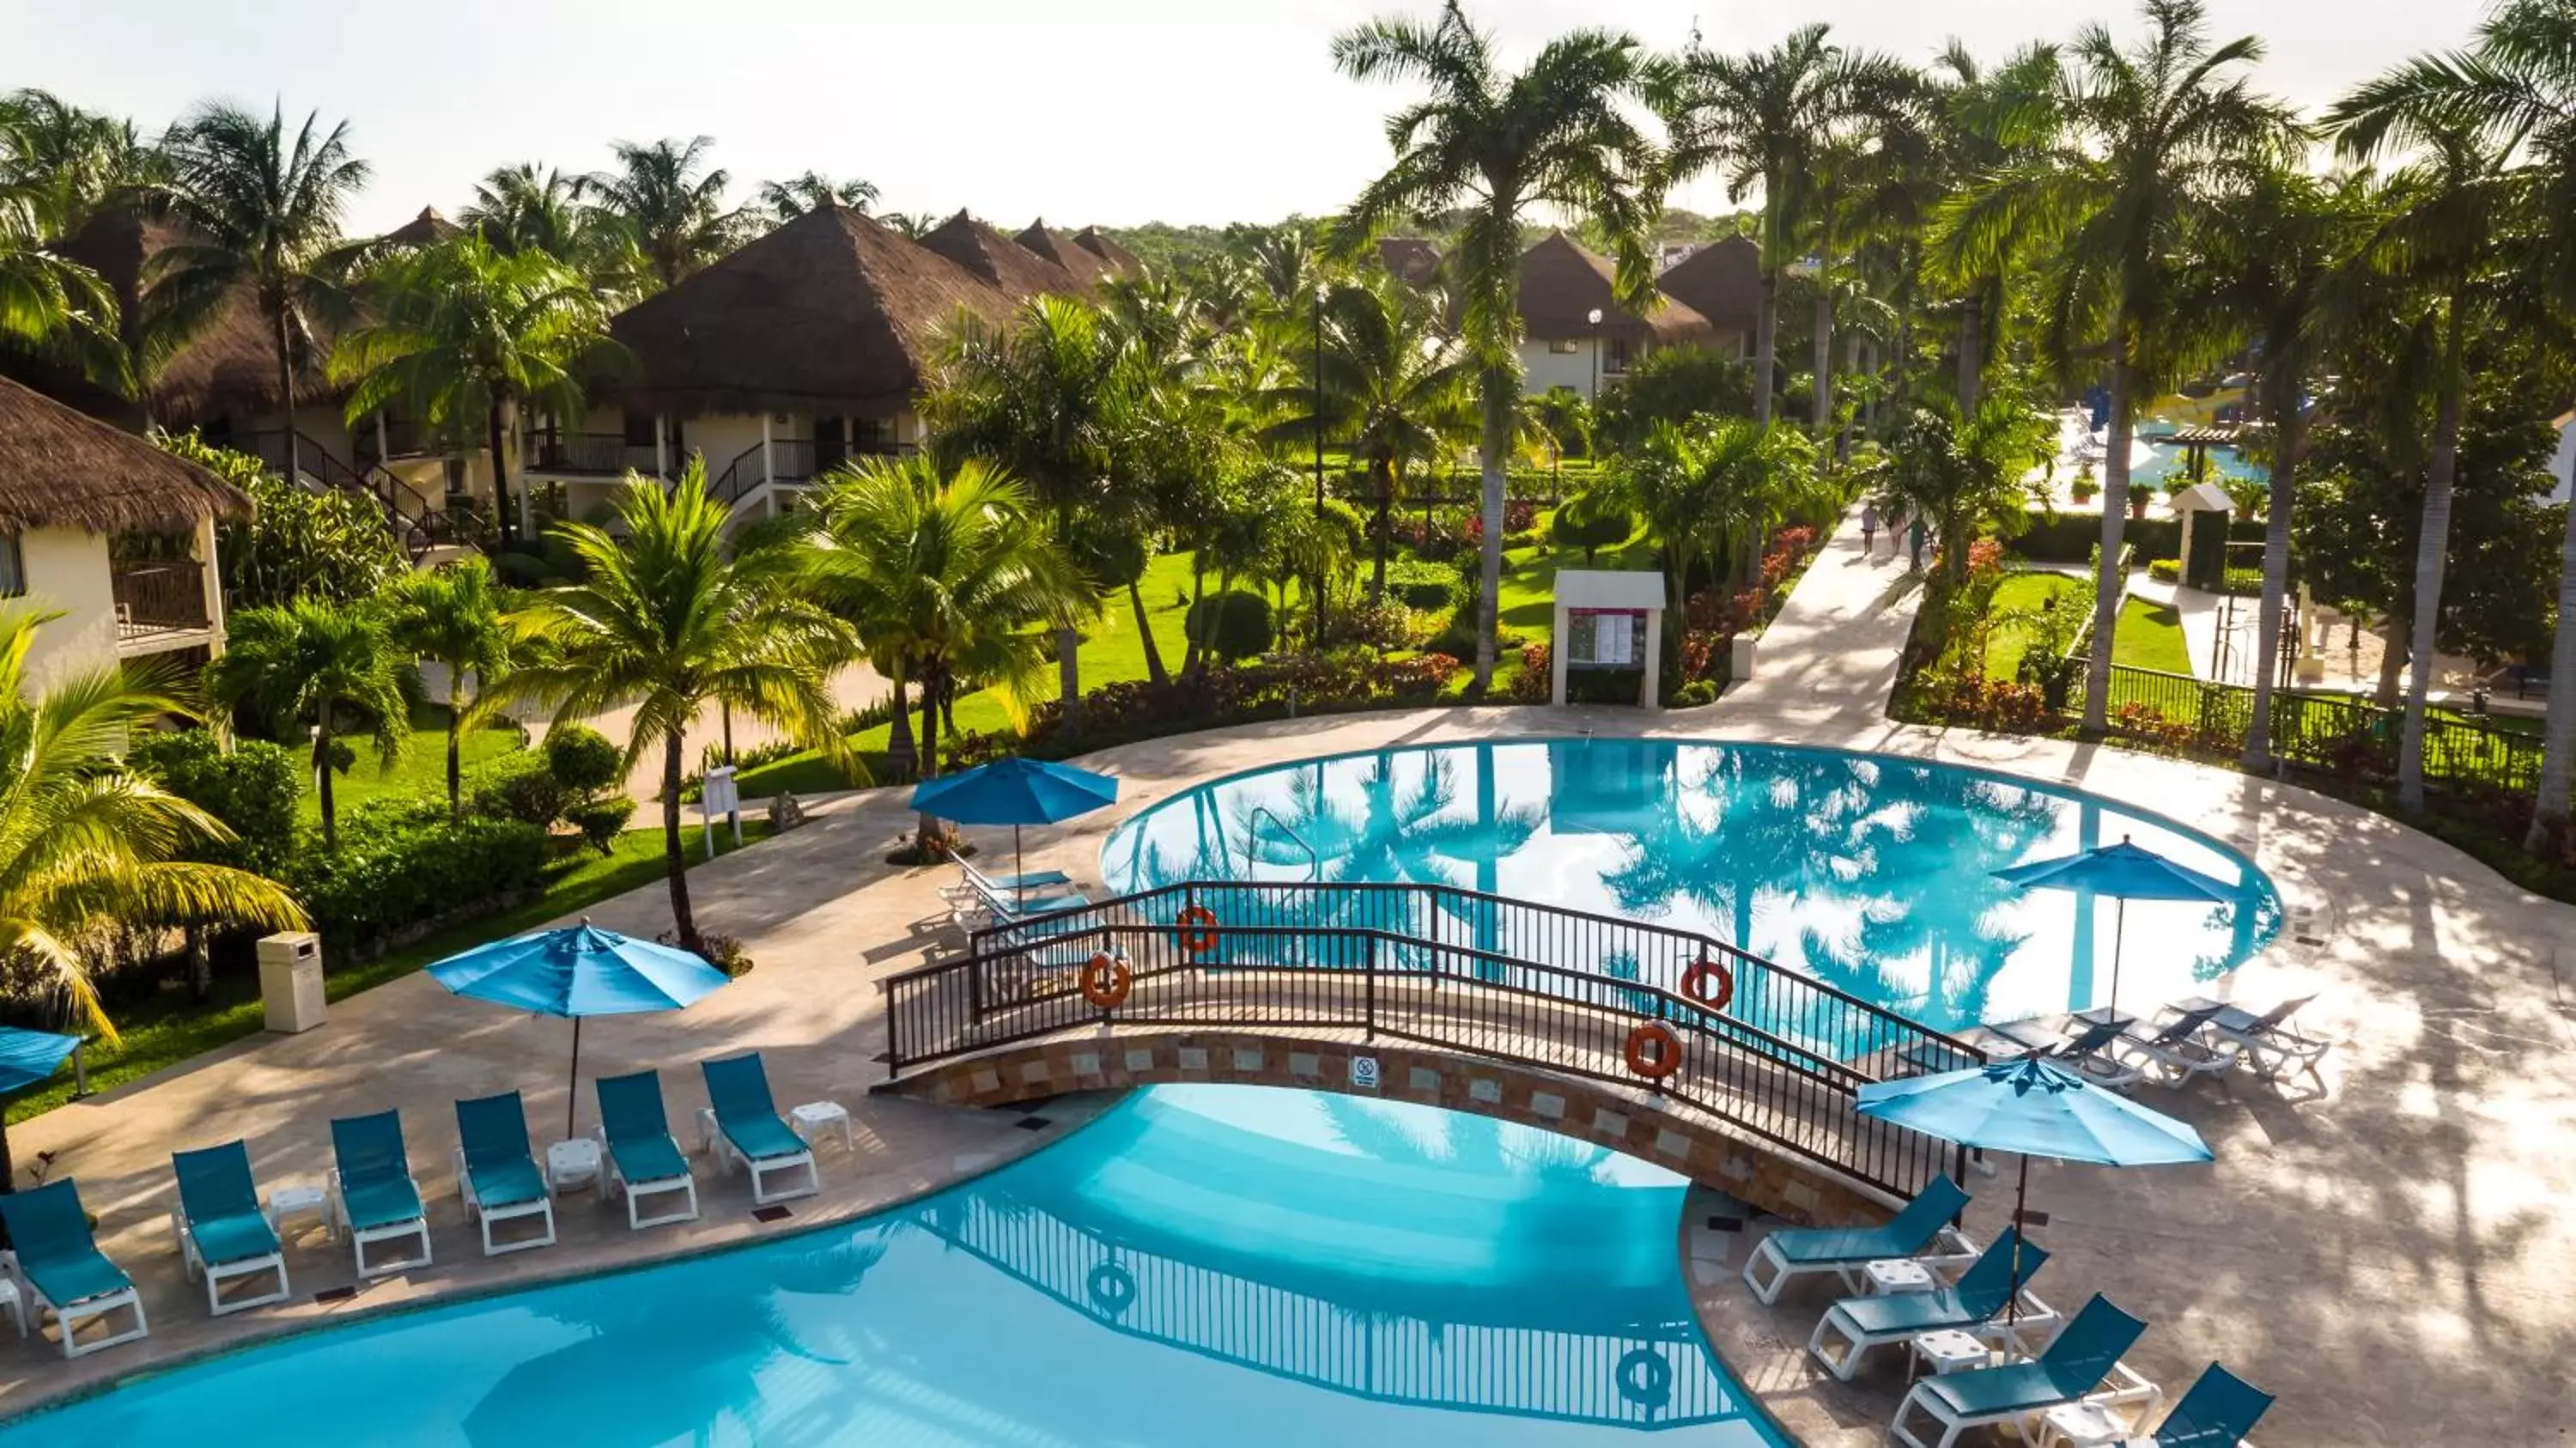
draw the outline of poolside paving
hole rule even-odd
[[[2153,1324],[2129,1361],[2176,1393],[2215,1358],[2281,1397],[2258,1439],[2269,1447],[2408,1448],[2448,1442],[2556,1443],[2576,1429],[2576,1270],[2576,909],[2521,892],[2461,853],[2384,818],[2294,787],[2112,748],[1897,725],[1883,711],[1910,605],[1891,562],[1860,559],[1857,531],[1845,528],[1811,569],[1773,629],[1754,679],[1709,708],[1648,716],[1618,709],[1451,708],[1259,724],[1105,750],[1085,762],[1123,776],[1121,805],[1090,821],[1029,832],[1030,860],[1096,882],[1101,840],[1120,819],[1207,778],[1289,758],[1391,745],[1581,732],[1835,745],[2014,771],[2166,814],[2245,850],[2280,886],[2291,925],[2215,992],[2260,1008],[2291,993],[2323,992],[2304,1020],[2340,1041],[2318,1084],[2142,1091],[2140,1098],[2194,1122],[2217,1152],[2214,1164],[2127,1172],[2036,1162],[2031,1199],[2051,1214],[2043,1296],[2069,1310],[2097,1289]],[[701,1170],[710,1222],[700,1233],[627,1235],[611,1209],[572,1199],[563,1246],[487,1261],[476,1256],[445,1166],[455,1097],[520,1087],[542,1142],[561,1126],[566,1025],[459,1000],[414,976],[339,1004],[319,1032],[258,1039],[24,1124],[11,1135],[22,1164],[49,1150],[101,1217],[104,1246],[143,1279],[156,1317],[155,1339],[64,1365],[45,1346],[0,1343],[0,1410],[323,1310],[253,1311],[211,1323],[179,1276],[166,1225],[170,1149],[247,1136],[262,1180],[319,1180],[331,1115],[399,1106],[433,1211],[441,1265],[327,1310],[340,1315],[751,1235],[745,1190]],[[744,938],[758,968],[687,1013],[592,1022],[583,1033],[585,1074],[661,1066],[678,1122],[704,1097],[690,1062],[750,1046],[766,1051],[783,1103],[833,1096],[851,1107],[862,1142],[856,1163],[825,1153],[831,1195],[799,1210],[799,1223],[928,1190],[1046,1138],[998,1119],[861,1094],[883,1074],[879,979],[916,962],[933,939],[944,872],[890,868],[881,857],[911,823],[898,792],[868,791],[819,805],[809,826],[691,873],[702,924]],[[1879,1442],[1902,1370],[1882,1366],[1845,1390],[1802,1363],[1821,1292],[1766,1313],[1716,1273],[1700,1294],[1716,1341],[1813,1444]],[[648,934],[668,925],[659,885],[593,908],[598,924]],[[302,1292],[348,1281],[345,1253],[301,1247],[292,1260]],[[1983,1238],[2001,1223],[2006,1184],[1978,1179],[1968,1227]]]

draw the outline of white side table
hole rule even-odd
[[[282,1244],[291,1238],[289,1224],[300,1218],[310,1218],[328,1233],[330,1229],[328,1198],[326,1191],[318,1186],[296,1184],[275,1186],[269,1193],[265,1215]]]
[[[602,1156],[600,1143],[592,1137],[577,1137],[553,1143],[546,1149],[546,1172],[549,1191],[556,1194],[579,1187],[596,1185],[601,1174]]]
[[[1994,1357],[1986,1343],[1965,1332],[1954,1330],[1939,1330],[1919,1335],[1911,1340],[1911,1350],[1916,1365],[1930,1367],[1935,1375],[1945,1375],[1959,1371],[1990,1366]]]
[[[28,1331],[23,1300],[18,1286],[13,1277],[0,1276],[0,1304],[5,1306],[22,1340],[27,1336]]]
[[[854,1127],[847,1109],[835,1102],[822,1101],[797,1105],[788,1113],[791,1127],[810,1147],[821,1132],[837,1128],[844,1145],[845,1153],[855,1153]]]
[[[717,1117],[712,1107],[701,1107],[696,1111],[697,1143],[696,1150],[698,1154],[707,1154],[714,1146],[719,1136],[719,1125]]]
[[[2132,1441],[2131,1428],[2104,1405],[2086,1402],[2063,1406],[2050,1410],[2044,1417],[2039,1442],[2042,1448],[2120,1448]]]
[[[1932,1292],[1937,1284],[1930,1270],[1917,1261],[1907,1258],[1872,1260],[1864,1266],[1865,1289],[1869,1295],[1884,1296]]]

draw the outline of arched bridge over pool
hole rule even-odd
[[[996,1105],[1078,1089],[1187,1080],[1238,1080],[1382,1094],[1525,1121],[1635,1151],[1763,1206],[1815,1221],[1875,1213],[1863,1194],[1833,1201],[1837,1180],[1900,1196],[1965,1165],[1955,1147],[1856,1113],[1856,1092],[1872,1080],[1983,1061],[1976,1049],[1877,1004],[1693,932],[1439,885],[1201,881],[1176,884],[976,931],[965,954],[887,978],[889,1091],[961,1103]],[[1764,1175],[1764,1158],[1802,1169],[1795,1183]]]

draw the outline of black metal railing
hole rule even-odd
[[[1207,882],[1177,884],[976,932],[968,955],[887,979],[890,1072],[1099,1023],[1361,1031],[1659,1091],[1776,1147],[1901,1194],[1959,1166],[1949,1145],[1856,1114],[1859,1087],[1908,1070],[1982,1062],[1974,1048],[1875,1004],[1697,933],[1440,885]],[[1133,974],[1132,993],[1112,1012],[1092,1007],[1076,989],[1082,964],[1099,952],[1125,960]],[[1628,1068],[1631,1033],[1660,1021],[1680,1044],[1679,1069],[1651,1083]],[[1723,1007],[1705,1006],[1670,987],[1703,960],[1721,966],[1732,985]],[[1195,950],[1178,923],[1193,909],[1215,915],[1214,941]]]
[[[737,504],[766,483],[804,486],[831,469],[869,457],[898,457],[916,450],[905,444],[841,443],[821,444],[806,438],[774,438],[767,445],[755,444],[740,454],[717,476],[710,489],[711,496],[729,505]]]
[[[204,564],[188,559],[113,562],[110,572],[119,636],[128,639],[163,633],[206,629],[212,625],[206,599]]]
[[[1714,1370],[1695,1319],[1683,1314],[1624,1323],[1620,1332],[1563,1331],[1514,1323],[1432,1318],[1391,1310],[1382,1293],[1347,1302],[1306,1290],[1306,1284],[1263,1281],[1118,1241],[1028,1202],[969,1199],[919,1210],[913,1218],[920,1228],[1112,1331],[1273,1376],[1372,1401],[1569,1422],[1664,1428],[1742,1420],[1754,1413],[1745,1393]]]
[[[538,433],[532,439],[529,469],[540,472],[618,477],[630,471],[653,474],[657,461],[655,449],[650,445],[631,445],[622,433]]]
[[[378,463],[357,468],[335,456],[314,439],[299,432],[295,435],[295,471],[302,476],[289,481],[363,494],[376,502],[390,529],[415,562],[431,548],[455,540],[457,532],[438,504]],[[288,435],[283,429],[250,433],[241,446],[283,477],[288,473]]]

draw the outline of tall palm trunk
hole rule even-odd
[[[1973,292],[1964,302],[1960,320],[1959,351],[1956,373],[1956,393],[1962,419],[1975,417],[1981,398],[1983,335],[1982,296]]]
[[[682,829],[683,731],[675,728],[666,734],[661,794],[666,856],[666,873],[677,942],[685,950],[700,952],[702,944],[695,925],[686,878],[687,863]]]
[[[2093,631],[2089,649],[2083,729],[2096,736],[2106,731],[2114,635],[2124,586],[2119,557],[2126,518],[2132,422],[2130,414],[2130,380],[2126,352],[2126,326],[2115,333],[2109,371],[2109,415]]]
[[[331,700],[325,698],[319,708],[312,749],[312,761],[317,777],[317,794],[326,850],[336,850],[336,805],[333,780],[332,753],[333,740]]]
[[[295,411],[289,310],[282,297],[274,308],[274,334],[277,353],[277,380],[281,407],[284,415],[286,480],[291,485],[298,485],[300,474],[300,439]]]
[[[1080,635],[1075,625],[1069,622],[1059,626],[1056,632],[1059,671],[1061,728],[1068,739],[1079,737],[1081,730],[1081,696],[1079,658]],[[1068,546],[1073,542],[1073,519],[1070,507],[1059,507],[1056,520],[1056,536]]]
[[[2562,623],[2554,632],[2550,665],[2550,681],[2543,732],[2544,750],[2535,799],[2534,818],[2525,842],[2528,851],[2564,854],[2572,791],[2576,791],[2576,500],[2571,500],[2563,540],[2557,616]]]
[[[516,436],[517,400],[504,393],[495,404],[491,442],[494,475],[496,515],[509,515],[511,510],[510,446]],[[523,540],[532,533],[529,498],[523,488],[518,494],[516,510],[516,535]]]
[[[1372,605],[1382,605],[1384,601],[1389,556],[1391,545],[1392,511],[1395,490],[1392,469],[1379,460],[1372,460],[1371,467],[1377,491],[1374,531],[1375,536],[1371,596]]]
[[[926,782],[938,776],[938,680],[942,675],[938,668],[926,669],[923,684],[921,779]],[[934,816],[924,812],[918,815],[916,849],[923,858],[928,859],[943,843],[944,834]]]
[[[2415,812],[2425,807],[2424,760],[2429,686],[2436,666],[2437,630],[2463,407],[2464,328],[2460,298],[2455,291],[2447,324],[2435,429],[2428,460],[2426,488],[2416,562],[2408,683],[2399,758],[2399,800],[2402,808]]]
[[[1203,546],[1193,550],[1193,579],[1190,605],[1185,614],[1185,672],[1195,673],[1203,667],[1205,656],[1203,640],[1204,621],[1201,617],[1205,593],[1204,587],[1206,572],[1203,560],[1207,549]]]
[[[2291,513],[2295,494],[2294,471],[2303,425],[2296,403],[2297,380],[2291,368],[2282,365],[2276,375],[2265,379],[2266,408],[2273,426],[2273,444],[2267,502],[2255,676],[2249,727],[2241,762],[2247,770],[2261,770],[2272,764],[2269,742],[2273,696],[2287,596]]]
[[[1147,607],[1141,593],[1140,580],[1131,578],[1126,585],[1150,681],[1156,685],[1167,685],[1170,680],[1169,672],[1159,652]]]
[[[1759,302],[1755,322],[1754,367],[1754,418],[1757,423],[1767,423],[1772,419],[1776,361],[1777,303],[1779,280],[1777,266],[1766,262],[1761,275]]]
[[[893,663],[891,685],[892,714],[890,718],[888,755],[890,771],[897,780],[911,774],[919,762],[912,730],[905,671],[900,658]]]
[[[1480,452],[1482,529],[1474,688],[1479,695],[1490,688],[1496,660],[1497,605],[1501,574],[1506,482],[1505,463],[1519,382],[1510,365],[1489,366],[1483,385],[1483,426]]]
[[[1816,293],[1813,305],[1813,373],[1811,431],[1821,449],[1833,416],[1833,374],[1832,349],[1834,322],[1829,280],[1829,259],[1820,253],[1815,279]],[[1821,246],[1830,248],[1828,237]]]
[[[451,822],[462,822],[461,792],[461,738],[465,708],[462,686],[463,669],[451,663],[445,746],[445,780],[450,803]]]

